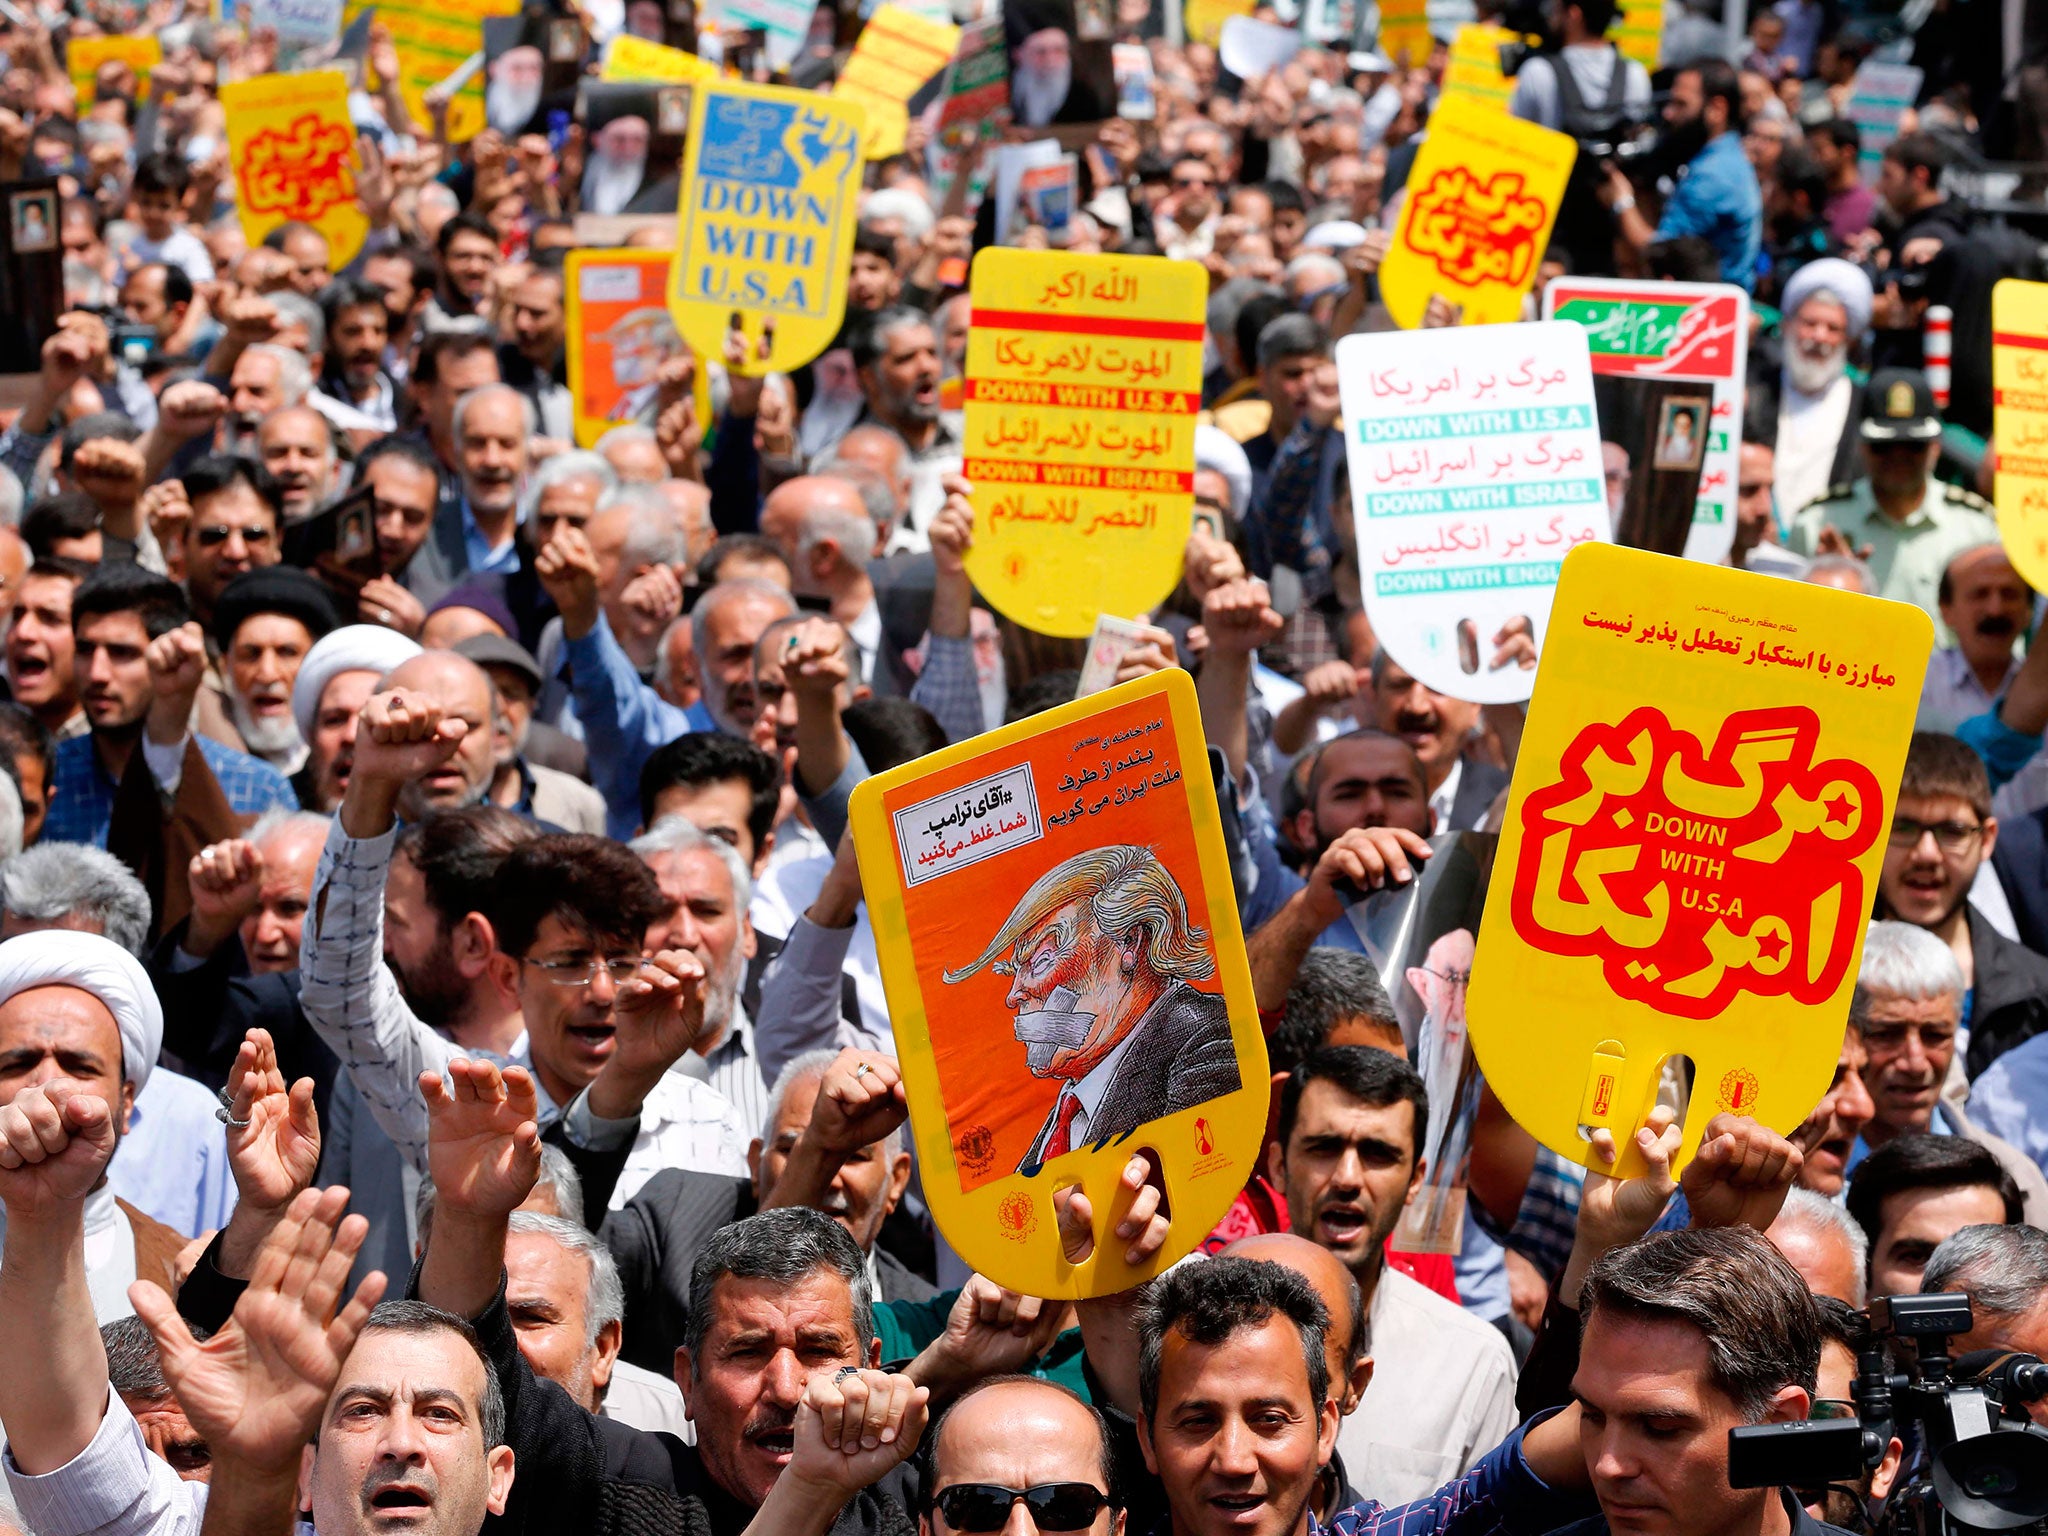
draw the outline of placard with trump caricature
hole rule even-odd
[[[948,1240],[974,1268],[1014,1289],[1051,1298],[1111,1294],[1175,1261],[1213,1227],[1254,1167],[1263,1137],[1269,1092],[1266,1062],[1192,683],[1177,669],[1111,689],[934,754],[857,786],[850,814],[930,1205]],[[1122,1244],[1100,1240],[1122,1209],[1114,1199],[1119,1174],[1139,1149],[1155,1154],[1173,1210],[1175,1239],[1141,1272],[1122,1265]],[[1077,1268],[1060,1253],[1053,1193],[1080,1184],[1096,1210],[1098,1249]]]
[[[664,301],[672,252],[621,248],[571,251],[565,261],[567,368],[577,442],[587,449],[615,425],[643,420],[657,397],[661,365],[686,352]]]

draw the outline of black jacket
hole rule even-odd
[[[1969,1040],[1965,1063],[1967,1074],[1973,1080],[1998,1056],[2048,1028],[2048,959],[2000,935],[1972,906],[1967,913],[1976,976],[1970,993]]]
[[[557,1384],[537,1378],[518,1349],[501,1281],[496,1299],[474,1323],[500,1383],[506,1406],[506,1442],[515,1451],[515,1480],[504,1514],[485,1518],[480,1536],[552,1536],[571,1531],[587,1536],[739,1536],[755,1513],[713,1482],[693,1448],[664,1433],[650,1433],[586,1412]],[[832,1536],[915,1536],[909,1471],[901,1466],[848,1504],[832,1528]]]

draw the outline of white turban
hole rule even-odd
[[[320,639],[305,656],[292,689],[291,708],[302,740],[311,743],[320,697],[328,683],[341,672],[368,671],[382,676],[423,652],[420,645],[396,631],[381,626],[357,624],[335,630]]]
[[[161,1049],[164,1026],[161,1004],[141,963],[123,947],[99,935],[69,930],[41,930],[0,942],[0,1005],[25,990],[46,986],[69,986],[91,993],[108,1008],[117,1026],[122,1044],[124,1077],[139,1093],[147,1082]]]
[[[1847,310],[1849,338],[1852,344],[1869,325],[1874,301],[1872,285],[1867,275],[1853,263],[1837,257],[1824,257],[1802,265],[1785,284],[1780,311],[1788,323],[1808,299],[1823,291],[1833,295]]]
[[[1252,491],[1253,475],[1247,456],[1241,446],[1221,429],[1209,424],[1198,424],[1195,433],[1195,459],[1197,468],[1212,470],[1222,475],[1229,484],[1232,500],[1231,517],[1240,522],[1247,518]]]

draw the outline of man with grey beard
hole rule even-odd
[[[539,108],[542,96],[545,65],[540,49],[529,44],[522,44],[508,49],[488,66],[485,99],[486,114],[488,125],[510,139],[524,130]]]
[[[1011,86],[1012,105],[1017,121],[1028,127],[1041,127],[1053,122],[1067,101],[1072,81],[1071,37],[1060,27],[1044,27],[1029,34],[1013,52]]]
[[[1874,298],[1869,278],[1856,266],[1840,258],[1823,258],[1799,268],[1785,286],[1782,309],[1786,317],[1783,370],[1779,393],[1775,453],[1777,502],[1789,518],[1832,486],[1854,479],[1860,472],[1857,425],[1862,417],[1862,388],[1847,376],[1849,355],[1869,323]]]
[[[245,749],[290,776],[303,766],[309,753],[291,709],[292,690],[300,668],[315,643],[336,627],[337,617],[325,587],[306,571],[278,564],[249,570],[230,580],[215,603],[212,634],[220,654],[220,673],[228,716]]]

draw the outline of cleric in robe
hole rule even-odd
[[[1060,1094],[1017,1171],[1034,1176],[1046,1162],[1085,1144],[1096,1148],[1132,1135],[1140,1125],[1235,1092],[1242,1083],[1224,998],[1191,985],[1214,977],[1216,968],[1207,932],[1191,926],[1183,893],[1164,865],[1144,846],[1111,846],[1076,854],[1046,873],[1026,892],[979,957],[943,978],[957,984],[986,967],[1012,979],[1004,1004],[1016,1013],[1014,1029],[1034,1077],[1061,1079]]]

